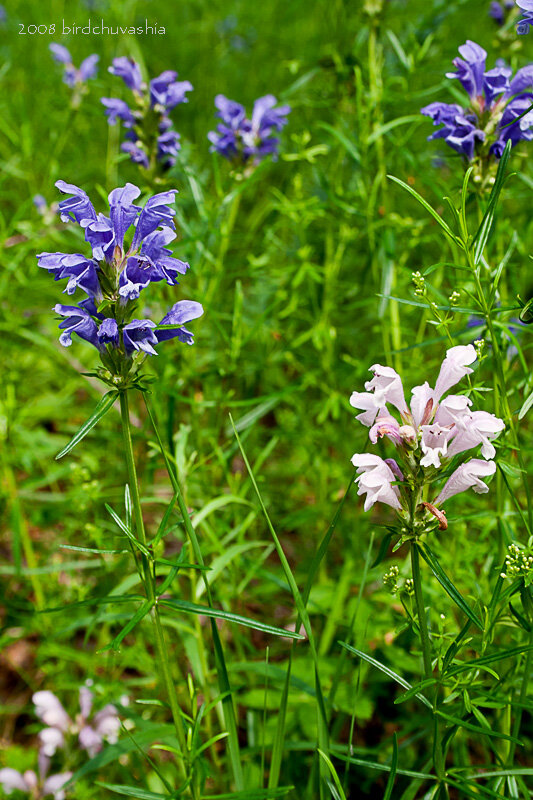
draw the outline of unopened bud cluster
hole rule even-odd
[[[504,565],[504,570],[501,574],[501,578],[511,578],[524,577],[527,583],[533,582],[533,555],[529,549],[523,549],[513,542],[508,547]]]

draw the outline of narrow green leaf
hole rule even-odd
[[[382,562],[386,555],[390,544],[393,537],[398,535],[396,531],[388,533],[382,538],[378,554],[374,562],[372,563],[371,568],[378,566]]]
[[[332,744],[332,750],[334,753],[335,757],[354,765],[386,772],[392,772],[392,764],[390,765],[377,762],[368,761],[351,756],[347,756],[345,753],[339,752],[338,747]],[[435,781],[436,779],[435,775],[410,770],[396,769],[396,774],[417,779]]]
[[[392,792],[394,787],[395,780],[398,763],[398,744],[396,731],[393,735],[393,752],[391,764],[391,769],[388,780],[385,793],[382,800],[390,800],[392,796]]]
[[[227,667],[220,637],[215,620],[211,617],[211,626],[215,655],[215,664],[220,693],[222,697],[222,705],[225,723],[228,730],[228,748],[235,784],[238,790],[244,790],[244,782],[237,725],[237,721]],[[190,517],[176,473],[173,469],[162,441],[148,397],[144,393],[143,397],[171,483],[177,496],[178,505],[183,518],[183,522],[193,550],[194,558],[200,565],[204,564],[202,553],[196,532],[191,522]],[[213,599],[207,571],[202,571],[201,574],[205,587],[208,601],[212,607]]]
[[[448,225],[432,206],[415,190],[410,186],[401,180],[391,175],[386,176],[403,188],[416,199],[437,222],[448,237],[456,244],[460,244],[460,241]]]
[[[319,755],[323,760],[327,766],[333,779],[335,787],[337,791],[337,797],[341,800],[347,800],[346,796],[339,778],[334,766],[329,757],[319,749],[318,750]]]
[[[513,742],[521,746],[522,742],[518,739],[509,735],[495,731],[494,730],[470,723],[462,719],[445,713],[439,710],[435,710],[434,713],[452,724],[483,736],[488,736]]]
[[[222,794],[212,795],[203,795],[201,800],[268,800],[285,796],[289,792],[293,790],[293,786],[279,787],[275,789],[253,789]]]
[[[168,800],[168,798],[177,796],[175,793],[171,795],[152,792],[141,788],[131,787],[124,785],[110,784],[97,781],[95,785],[100,786],[120,795],[133,797],[139,800]]]
[[[106,509],[118,526],[130,540],[139,551],[149,558],[151,555],[150,551],[139,541],[111,507],[107,502],[105,506]]]
[[[187,612],[225,620],[266,633],[301,640],[306,638],[298,633],[289,631],[265,624],[240,615],[174,598],[160,598],[159,604]]]
[[[431,679],[427,679],[413,686],[408,690],[400,695],[394,700],[394,704],[400,704],[410,699],[418,694],[421,690],[429,687],[439,682],[436,679],[432,678]]]
[[[509,139],[500,160],[496,176],[489,200],[487,209],[484,215],[478,230],[474,238],[474,265],[477,265],[480,261],[491,231],[499,197],[505,181],[505,175],[510,155],[512,143]]]
[[[455,603],[480,630],[483,630],[483,623],[477,615],[471,609],[453,583],[446,574],[442,568],[436,557],[427,544],[420,544],[419,549],[420,553],[443,588]]]
[[[153,601],[146,601],[138,610],[135,614],[123,628],[118,635],[114,638],[112,642],[102,648],[98,652],[103,652],[111,649],[117,651],[119,650],[119,645],[123,640],[136,626],[151,610],[154,604]]]
[[[329,750],[329,739],[328,720],[324,698],[319,675],[319,660],[313,633],[305,602],[301,594],[278,536],[275,530],[265,505],[254,475],[231,414],[230,419],[239,448],[244,461],[253,487],[259,502],[269,530],[272,537],[288,584],[298,612],[307,635],[314,666],[315,686],[317,695],[318,715],[317,723],[318,731],[318,745],[326,754]]]
[[[104,395],[101,399],[92,415],[84,424],[67,445],[60,453],[56,455],[56,461],[68,453],[83,439],[111,408],[118,397],[118,392],[111,390]]]
[[[317,125],[338,140],[355,162],[359,164],[361,163],[361,157],[354,142],[343,133],[327,123],[322,122]]]
[[[365,653],[346,643],[339,640],[339,644],[351,653],[359,657],[391,678],[404,688],[408,690],[413,689],[412,685],[406,680],[385,665]],[[425,696],[416,691],[415,696],[427,707],[432,709],[432,706]]]

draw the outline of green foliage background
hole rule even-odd
[[[233,415],[271,517],[300,587],[304,585],[312,558],[352,478],[351,455],[367,446],[365,430],[355,422],[348,395],[362,387],[372,363],[388,363],[403,374],[407,387],[434,379],[447,346],[471,341],[468,277],[449,266],[454,258],[431,218],[385,175],[401,177],[446,216],[442,196],[458,200],[463,174],[462,160],[438,142],[426,142],[432,126],[418,111],[427,102],[461,97],[458,85],[444,77],[459,46],[470,36],[487,49],[489,65],[502,56],[516,69],[531,58],[531,41],[497,29],[488,16],[488,2],[402,1],[386,3],[381,16],[371,17],[372,3],[313,0],[139,2],[39,3],[9,1],[0,46],[0,229],[2,552],[2,764],[24,769],[35,765],[31,693],[51,688],[75,714],[78,686],[90,677],[102,703],[127,693],[138,730],[161,712],[133,701],[158,697],[148,630],[139,625],[118,654],[101,650],[133,614],[129,606],[79,606],[49,615],[39,612],[92,597],[130,592],[128,555],[100,556],[69,548],[121,548],[121,543],[104,503],[122,509],[125,473],[117,414],[111,413],[67,460],[53,458],[96,406],[100,389],[79,374],[95,366],[95,352],[76,339],[70,350],[60,347],[52,308],[61,290],[36,264],[35,254],[44,250],[84,251],[79,230],[39,216],[31,200],[36,193],[55,203],[57,178],[84,187],[101,211],[108,191],[127,180],[142,185],[137,168],[119,153],[120,129],[107,125],[99,97],[128,95],[107,67],[116,55],[132,55],[152,77],[169,68],[194,84],[189,102],[172,113],[184,147],[168,182],[177,189],[178,238],[173,252],[192,266],[180,287],[153,286],[149,300],[153,318],[183,296],[203,302],[206,315],[194,323],[195,347],[167,344],[148,366],[156,377],[153,399],[192,509],[219,606],[280,627],[292,625],[297,616],[229,422]],[[400,603],[382,586],[382,575],[393,562],[408,576],[403,549],[371,569],[390,516],[384,506],[367,515],[352,489],[310,595],[309,608],[316,633],[326,687],[339,682],[331,738],[345,748],[353,717],[355,754],[377,763],[390,758],[393,732],[400,736],[404,768],[421,769],[425,762],[423,708],[412,701],[394,706],[398,686],[363,662],[346,658],[339,677],[340,639],[350,641],[416,683],[419,669],[416,640]],[[528,538],[508,491],[459,497],[449,506],[450,527],[431,544],[463,595],[480,608],[490,595],[508,542]],[[261,782],[261,748],[271,749],[290,642],[224,624],[221,630],[236,696],[250,787]],[[246,183],[235,182],[228,165],[209,153],[207,134],[215,125],[213,97],[220,92],[251,107],[257,97],[270,92],[292,106],[278,162],[266,161]],[[489,247],[494,266],[514,242],[498,298],[505,310],[531,295],[531,151],[524,145],[512,152],[512,170]],[[290,797],[308,797],[316,713],[312,666],[305,643],[296,649],[288,714],[283,784],[297,786]],[[192,672],[200,692],[215,684],[203,661],[211,648],[203,621],[176,614],[167,618],[183,705],[190,703],[186,675]],[[138,465],[149,530],[155,532],[171,491],[141,403],[134,410]],[[68,46],[76,64],[92,52],[100,54],[100,71],[76,113],[69,108],[69,92],[47,48],[52,40]],[[444,650],[465,620],[426,569],[425,587],[440,645]],[[432,324],[431,309],[414,296],[411,272],[435,266],[427,278],[442,305],[456,288],[463,292],[447,330]],[[520,328],[519,353],[510,355],[507,375],[510,404],[516,412],[530,392],[530,327]],[[98,775],[109,783],[129,782],[161,792],[162,784],[135,752],[127,768],[117,761]],[[63,25],[85,25],[89,19],[113,27],[144,23],[164,25],[165,35],[59,35]],[[352,765],[346,784],[355,796],[382,798],[387,775]],[[205,759],[212,793],[232,788],[222,743]],[[459,737],[455,766],[489,762],[485,744]],[[519,688],[521,659],[508,659],[494,691],[508,697]],[[491,354],[475,374],[481,404],[494,411]],[[524,634],[509,613],[497,630],[501,648],[525,643]],[[56,35],[19,35],[19,24],[56,24]],[[184,598],[202,599],[201,584],[195,575],[181,580]],[[93,776],[78,782],[75,797],[94,797]],[[166,558],[178,553],[183,534],[166,537]],[[484,709],[490,725],[503,726],[499,704]],[[530,454],[530,427],[526,415],[521,432],[526,463]],[[517,312],[501,312],[502,332]],[[522,504],[518,472],[509,477]],[[162,758],[162,769],[172,775],[171,762]],[[521,748],[516,763],[528,763]],[[214,715],[211,734],[221,730]]]

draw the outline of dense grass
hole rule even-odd
[[[9,1],[0,45],[2,104],[0,123],[2,393],[0,397],[2,546],[1,767],[36,768],[38,731],[30,696],[39,689],[54,690],[72,716],[77,713],[77,688],[91,678],[99,706],[129,696],[121,741],[130,753],[92,764],[71,790],[73,798],[115,797],[95,780],[169,795],[181,785],[173,753],[149,747],[155,742],[176,745],[160,683],[151,627],[144,619],[115,651],[106,648],[139,607],[137,602],[94,605],[90,598],[141,593],[129,552],[99,554],[78,548],[124,551],[124,539],[105,506],[123,515],[126,472],[118,412],[111,411],[76,450],[58,462],[53,459],[92,412],[105,388],[80,374],[96,366],[95,351],[76,339],[69,350],[59,346],[52,306],[61,301],[58,284],[36,266],[35,254],[44,250],[83,251],[81,234],[52,215],[39,217],[31,198],[41,192],[50,204],[59,200],[53,183],[59,178],[85,188],[102,210],[109,190],[130,180],[147,189],[138,168],[119,152],[119,128],[108,127],[99,98],[127,94],[106,68],[117,54],[135,57],[151,77],[172,68],[195,85],[189,101],[172,114],[184,148],[166,183],[178,189],[176,254],[192,266],[180,287],[152,286],[149,304],[157,320],[171,303],[185,297],[203,302],[205,315],[194,323],[195,346],[168,343],[146,368],[157,378],[150,398],[165,447],[177,471],[205,561],[215,606],[280,628],[295,626],[299,610],[259,501],[261,497],[309,612],[316,649],[262,632],[222,621],[219,628],[236,709],[245,791],[267,787],[276,746],[281,762],[279,786],[292,786],[290,798],[341,797],[340,789],[326,786],[335,771],[347,797],[431,797],[436,784],[403,773],[432,771],[433,713],[413,697],[395,704],[403,691],[388,674],[338,645],[342,641],[382,663],[413,685],[421,680],[421,659],[411,594],[391,595],[381,578],[394,563],[409,578],[409,552],[405,546],[373,566],[393,515],[384,505],[365,515],[354,487],[335,516],[354,474],[349,458],[369,445],[348,401],[376,362],[396,367],[409,387],[435,378],[446,347],[485,337],[485,356],[473,377],[477,407],[512,414],[519,439],[508,428],[497,453],[505,469],[492,481],[490,495],[460,494],[449,506],[449,528],[429,541],[446,572],[485,625],[465,631],[457,663],[513,650],[485,670],[465,670],[442,690],[441,734],[451,736],[447,766],[450,797],[527,797],[525,778],[504,772],[527,767],[531,718],[524,687],[528,633],[520,626],[521,598],[504,596],[510,584],[498,578],[509,542],[526,543],[531,532],[525,466],[531,458],[530,412],[517,419],[530,390],[531,327],[513,325],[521,300],[531,297],[531,150],[526,143],[514,149],[486,255],[482,287],[488,299],[494,271],[511,247],[490,314],[502,359],[498,362],[487,326],[467,327],[476,310],[474,282],[461,248],[449,244],[433,218],[387,174],[411,185],[452,224],[444,195],[460,206],[465,164],[441,143],[425,141],[432,127],[418,109],[435,99],[452,102],[458,87],[443,76],[467,36],[516,68],[529,62],[532,41],[497,29],[487,15],[488,2],[394,1],[373,18],[360,2],[160,2],[26,3]],[[206,133],[214,127],[214,95],[219,91],[247,105],[269,91],[292,106],[278,161],[267,161],[246,181],[237,181],[226,163],[210,153]],[[221,693],[208,618],[166,607],[162,614],[179,704],[191,716]],[[134,446],[148,536],[153,536],[174,493],[141,395],[131,398]],[[467,620],[423,562],[423,582],[439,665]],[[100,72],[77,112],[69,108],[69,92],[47,49],[51,40],[68,45],[77,63],[94,51],[100,55]],[[89,16],[113,27],[146,20],[166,26],[165,36],[20,36],[18,23],[84,25]],[[205,748],[198,760],[199,798],[237,789],[225,738]],[[317,665],[325,699],[332,773],[317,753]],[[207,605],[201,573],[186,569],[173,585],[176,598]],[[209,708],[199,726],[197,748],[227,729],[220,703]],[[186,539],[182,513],[173,512],[174,526],[159,546],[159,556],[174,560]],[[487,203],[469,185],[466,215],[472,234]],[[82,768],[87,759],[75,747],[54,757],[57,771]],[[289,657],[292,662],[283,745],[278,724]],[[520,745],[481,735],[484,726],[513,737],[521,714]],[[416,297],[411,273],[427,272],[428,296]],[[447,308],[453,290],[461,291],[458,307],[435,316],[428,302]],[[501,775],[456,786],[462,778],[487,769]],[[332,540],[318,566],[314,556],[329,529]],[[399,772],[385,793],[397,746]],[[457,718],[472,727],[456,732]],[[196,561],[187,544],[183,558]]]

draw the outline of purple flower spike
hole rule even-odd
[[[125,57],[118,57],[113,60],[112,65],[107,70],[112,74],[121,77],[128,88],[137,92],[141,91],[142,79],[139,65],[132,59]]]
[[[513,78],[511,69],[501,62],[493,69],[485,71],[486,52],[474,42],[469,40],[458,49],[463,58],[454,59],[454,63],[458,68],[457,73],[447,73],[447,77],[458,78],[470,96],[470,105],[467,109],[459,105],[435,102],[421,109],[421,113],[431,118],[435,125],[443,126],[428,139],[443,138],[449,146],[471,161],[478,155],[493,155],[500,159],[508,140],[514,146],[520,141],[532,138],[530,129],[532,125],[529,115],[519,121],[516,126],[511,123],[532,105],[533,97],[533,64],[520,69]],[[503,14],[502,5],[496,4]],[[528,3],[533,0],[521,0]]]
[[[123,327],[123,338],[125,349],[128,354],[132,354],[135,350],[144,352],[153,355],[158,355],[153,346],[157,344],[158,340],[153,330],[157,325],[150,320],[143,320],[135,319]]]
[[[62,45],[55,43],[50,43],[49,48],[55,61],[64,65],[63,81],[71,88],[79,87],[88,80],[95,77],[97,73],[97,66],[99,61],[99,57],[96,53],[85,58],[78,69],[74,66],[71,55],[67,48]]]

